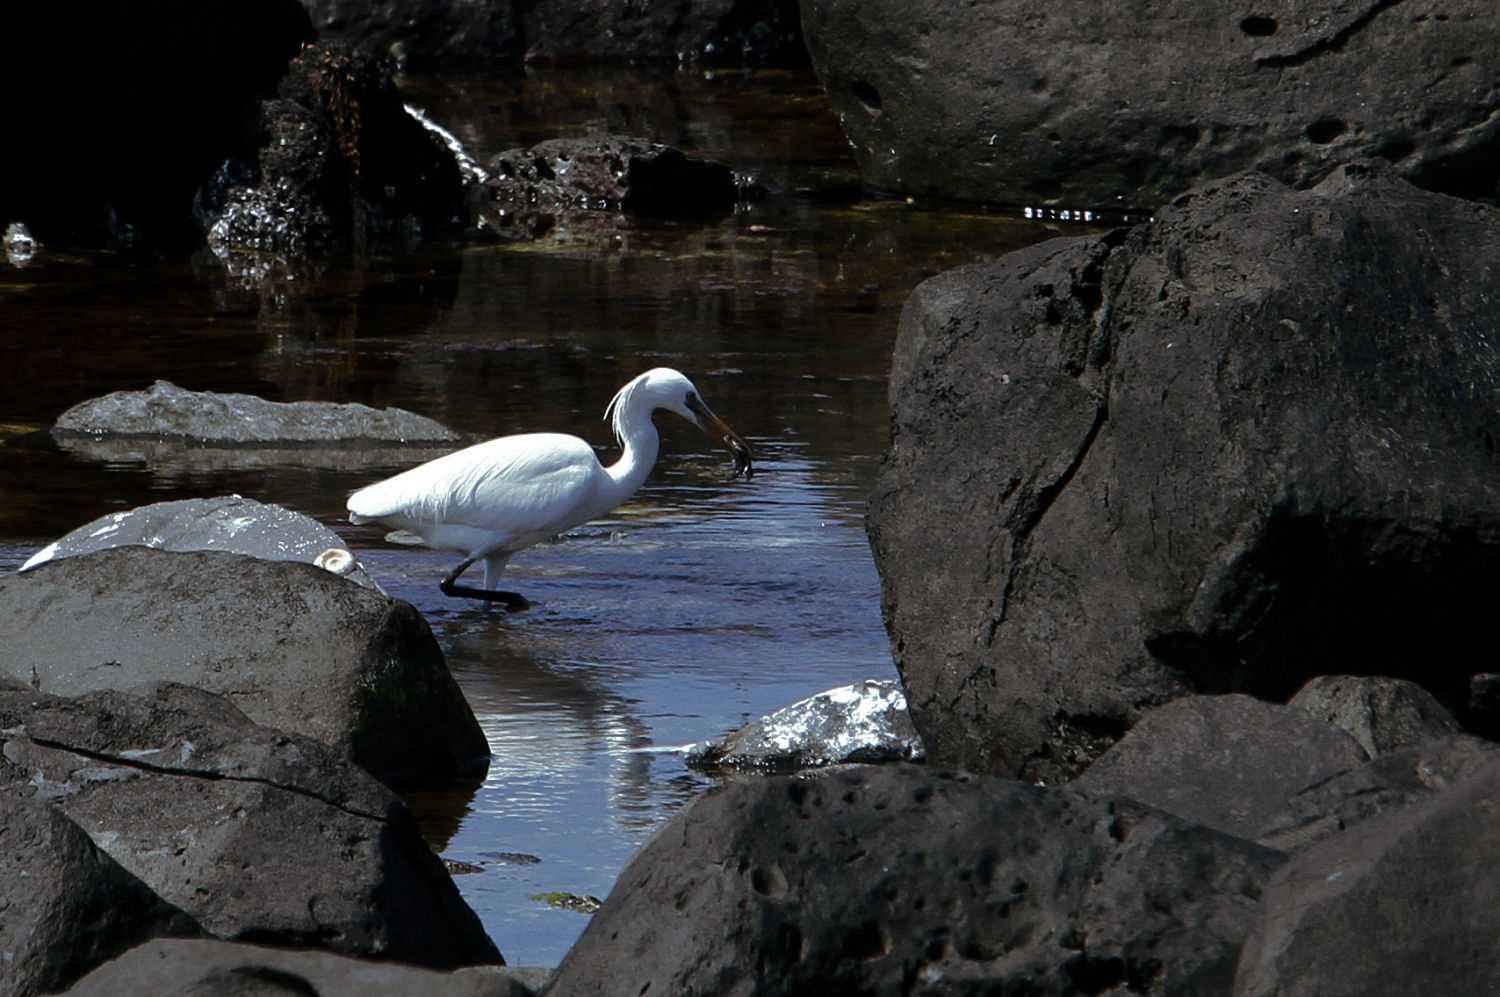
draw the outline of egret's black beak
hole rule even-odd
[[[718,440],[731,451],[734,459],[734,477],[744,476],[748,480],[753,475],[752,454],[750,447],[730,426],[712,412],[696,394],[690,394],[686,401],[687,406],[696,418],[698,426],[708,435]]]

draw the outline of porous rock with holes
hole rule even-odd
[[[1416,681],[1450,707],[1467,696],[1491,615],[1490,583],[1500,569],[1500,314],[1500,212],[1413,187],[1375,163],[1343,167],[1313,189],[1298,192],[1255,172],[1204,185],[1178,199],[1149,226],[1049,242],[927,280],[914,291],[902,315],[891,375],[892,435],[867,520],[882,584],[884,614],[917,728],[933,762],[1056,782],[1080,772],[1151,708],[1191,692],[1240,692],[1283,702],[1315,674],[1381,674]]]
[[[1500,173],[1500,91],[1488,54],[1500,44],[1500,24],[1487,0],[1271,0],[1250,5],[1224,0],[1170,0],[1143,5],[984,0],[959,5],[901,0],[802,0],[803,25],[810,53],[868,185],[901,193],[1017,205],[1105,209],[1127,206],[1154,209],[1193,185],[1248,169],[1261,169],[1296,187],[1314,183],[1334,167],[1363,158],[1383,158],[1418,186],[1464,196],[1495,196]]]
[[[1135,802],[896,764],[830,768],[810,774],[733,782],[696,799],[651,839],[621,874],[611,895],[559,968],[550,993],[599,995],[853,993],[872,995],[1025,993],[1037,997],[1080,993],[1225,994],[1262,885],[1284,858],[1277,852],[1186,822]]]

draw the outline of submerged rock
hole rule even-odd
[[[1466,196],[1495,196],[1500,174],[1500,98],[1485,55],[1500,44],[1500,27],[1487,0],[1459,0],[1419,11],[1385,0],[1247,6],[1222,0],[1184,0],[1145,7],[1077,2],[1039,6],[1031,0],[993,0],[956,6],[936,0],[802,0],[808,47],[867,184],[902,193],[1018,205],[1155,208],[1198,183],[1255,168],[1297,187],[1313,184],[1337,166],[1365,158],[1387,159],[1402,176],[1424,188]]]
[[[182,682],[226,695],[255,722],[312,737],[336,748],[392,786],[441,785],[482,772],[488,756],[487,740],[449,671],[428,624],[411,605],[347,582],[312,564],[265,560],[222,552],[172,552],[129,546],[47,562],[21,574],[0,578],[0,672],[41,692],[69,696],[160,681]]]
[[[499,154],[486,165],[486,184],[495,203],[488,215],[496,231],[515,238],[530,238],[548,231],[562,217],[591,212],[625,212],[644,215],[687,218],[721,217],[734,211],[744,192],[731,168],[716,162],[693,158],[674,148],[642,139],[606,137],[553,139],[525,149],[514,149]]]
[[[218,940],[153,940],[118,957],[81,979],[64,997],[119,997],[123,995],[228,995],[251,997],[243,987],[262,985],[255,995],[315,994],[319,997],[407,997],[420,994],[435,997],[531,997],[537,991],[526,984],[532,974],[498,966],[466,967],[446,973],[383,961],[363,960],[316,950],[292,950]]]
[[[922,758],[922,747],[906,709],[906,699],[898,682],[868,680],[807,698],[739,729],[722,740],[695,746],[687,755],[688,764],[705,768],[730,768],[787,771],[847,762],[910,761]]]
[[[1344,167],[1314,189],[1296,192],[1261,174],[1245,174],[1183,194],[1149,226],[1040,244],[990,263],[954,270],[919,285],[903,312],[891,373],[892,440],[871,501],[868,522],[894,654],[930,761],[1059,782],[1082,770],[1154,706],[1192,692],[1242,692],[1283,702],[1317,674],[1380,674],[1416,681],[1450,706],[1467,696],[1475,646],[1487,645],[1491,581],[1500,571],[1500,480],[1495,473],[1500,426],[1492,396],[1500,367],[1500,319],[1493,302],[1500,260],[1500,211],[1414,188],[1377,165]]]
[[[254,724],[225,698],[170,682],[65,699],[26,690],[0,691],[1,782],[5,796],[27,795],[50,804],[80,826],[100,849],[214,936],[290,946],[313,946],[441,968],[502,960],[397,796],[338,753],[309,738]]]
[[[171,438],[236,445],[305,444],[364,441],[457,442],[461,436],[431,419],[399,408],[376,409],[357,403],[340,404],[314,401],[273,402],[248,394],[192,391],[159,379],[143,391],[119,391],[75,405],[60,415],[52,428],[53,435],[123,436]]]
[[[0,794],[0,838],[4,843],[4,876],[0,878],[0,958],[0,997],[21,997],[58,991],[99,964],[149,938],[167,935],[195,935],[202,931],[190,916],[162,899],[96,845],[85,831],[52,806],[9,790]],[[9,759],[0,762],[0,780],[18,771]],[[0,738],[7,742],[12,735],[6,731]],[[8,697],[0,691],[0,704]]]
[[[1131,991],[1190,997],[1227,993],[1242,939],[1253,921],[1259,888],[1284,858],[1274,851],[1193,825],[1137,803],[907,765],[834,768],[798,776],[736,781],[694,799],[638,852],[559,969],[551,992],[611,995],[722,993],[757,995],[804,993],[895,995],[908,993],[1064,995]]]
[[[375,591],[381,590],[336,533],[311,518],[276,505],[268,505],[236,495],[204,499],[190,499],[156,503],[104,516],[76,529],[33,554],[19,569],[24,572],[48,561],[128,545],[139,545],[167,551],[197,551],[214,550],[273,560],[312,563]]]

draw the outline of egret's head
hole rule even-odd
[[[747,443],[726,423],[710,410],[693,384],[685,375],[673,369],[662,367],[645,372],[623,387],[611,402],[605,416],[613,415],[615,434],[623,443],[622,420],[625,411],[641,403],[649,410],[662,409],[674,412],[726,446],[734,456],[735,474],[750,477],[752,473],[752,453]]]

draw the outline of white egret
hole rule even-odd
[[[433,548],[461,553],[464,557],[439,585],[444,594],[504,602],[513,610],[529,606],[522,596],[494,588],[510,558],[518,551],[614,509],[639,490],[657,459],[661,441],[652,418],[657,409],[673,412],[722,442],[734,454],[735,474],[752,475],[750,447],[705,405],[691,381],[675,369],[657,368],[637,376],[618,391],[604,411],[623,453],[617,462],[605,468],[590,445],[576,436],[554,433],[533,433],[496,438],[436,459],[352,493],[347,502],[351,523],[376,522],[416,535]],[[485,563],[483,590],[455,584],[464,571],[481,559]]]

